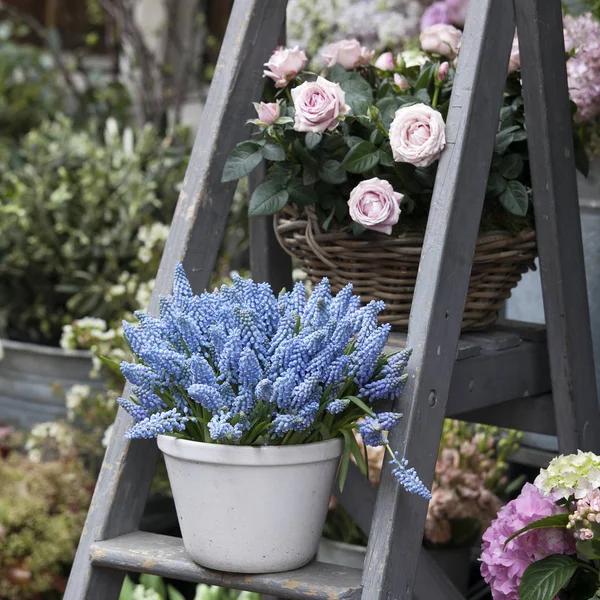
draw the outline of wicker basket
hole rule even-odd
[[[301,208],[287,205],[284,210],[275,215],[275,231],[280,244],[286,252],[297,259],[311,282],[315,283],[328,276],[333,291],[337,292],[349,282],[353,283],[355,291],[365,303],[377,299],[386,301],[386,310],[380,316],[381,321],[390,323],[397,329],[406,329],[417,276],[424,235],[413,232],[394,237],[369,231],[357,238],[348,228],[331,232],[321,232],[313,207]],[[516,235],[503,232],[480,234],[477,243],[462,325],[463,330],[485,329],[497,321],[499,311],[524,272],[533,269],[537,251],[535,231],[526,231]]]

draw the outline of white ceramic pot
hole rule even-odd
[[[343,448],[343,441],[338,439],[306,445],[251,447],[211,444],[158,436],[158,445],[164,454],[185,548],[195,562],[208,568],[239,573],[265,573],[291,570],[303,566],[315,556],[326,516],[331,489]]]

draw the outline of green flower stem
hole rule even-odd
[[[441,83],[439,84],[436,83],[435,86],[434,93],[431,106],[433,107],[431,108],[436,108],[438,103],[440,90],[441,88]]]

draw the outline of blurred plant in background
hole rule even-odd
[[[94,316],[110,322],[119,319],[138,306],[132,302],[138,294],[144,295],[148,282],[154,277],[160,255],[189,156],[188,133],[179,129],[162,139],[150,125],[138,131],[127,129],[120,133],[116,120],[107,120],[103,141],[99,141],[91,129],[76,131],[70,118],[58,116],[56,120],[44,123],[24,138],[16,161],[2,173],[0,181],[0,329],[14,339],[57,344],[63,326],[75,318]]]
[[[430,4],[430,0],[291,0],[288,4],[287,21],[288,47],[297,45],[306,50],[308,55],[314,55],[328,43],[345,38],[356,38],[363,44],[376,51],[396,48],[408,40],[418,35],[420,19],[426,6]]]
[[[476,425],[454,420],[445,420],[432,489],[432,499],[429,503],[424,536],[425,543],[434,547],[457,547],[472,546],[495,517],[502,504],[500,497],[504,497],[513,489],[519,489],[523,481],[509,482],[507,476],[509,456],[519,448],[520,432],[483,425]],[[330,539],[364,546],[368,538],[334,497],[331,502],[324,533]],[[369,481],[378,487],[385,454],[381,448],[367,448],[369,467]]]
[[[72,455],[47,462],[34,462],[17,453],[12,453],[6,458],[0,458],[0,480],[2,484],[2,493],[0,497],[0,597],[4,600],[38,600],[41,596],[46,600],[62,597],[70,565],[74,557],[77,544],[84,523],[93,486],[93,479],[76,456]]]

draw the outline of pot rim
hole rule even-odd
[[[341,457],[343,450],[343,438],[338,437],[333,439],[314,443],[282,446],[232,446],[181,439],[165,435],[157,435],[158,448],[167,456],[191,462],[210,463],[221,465],[244,466],[281,466],[307,464],[327,461]]]

